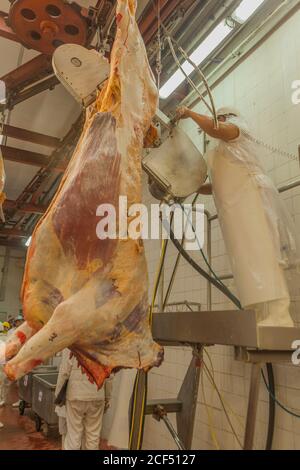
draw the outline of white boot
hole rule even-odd
[[[2,422],[0,422],[0,428],[1,430],[4,426]]]
[[[263,303],[254,306],[256,313],[258,326],[286,327],[292,328],[295,326],[292,318],[289,311],[290,305],[290,298],[284,298],[280,299]]]

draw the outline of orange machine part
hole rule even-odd
[[[8,21],[11,27],[17,35],[21,42],[28,47],[39,51],[48,55],[52,55],[56,48],[63,44],[73,43],[74,44],[85,45],[87,40],[87,25],[86,21],[75,8],[61,0],[15,0],[10,9]]]

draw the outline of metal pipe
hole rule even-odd
[[[244,450],[253,450],[254,443],[254,439],[256,423],[256,419],[258,408],[259,394],[260,388],[261,366],[260,364],[253,364],[252,366],[250,387],[248,407],[246,427],[244,445]]]
[[[284,193],[290,190],[300,186],[300,179],[299,179],[282,187],[278,189],[279,193]]]
[[[231,274],[226,274],[228,275],[218,276],[220,280],[230,280],[234,278],[235,277]]]
[[[182,307],[183,305],[191,307],[197,307],[198,311],[201,311],[202,304],[197,302],[190,302],[186,300],[186,301],[181,302],[177,302],[167,303],[165,306],[165,308],[172,307]],[[159,307],[157,303],[154,307],[155,308],[157,309]]]
[[[162,312],[164,311],[165,304],[164,303],[164,280],[165,268],[164,264],[163,264],[159,286],[159,302],[158,300],[159,306],[159,311]],[[160,223],[160,237],[162,243],[163,237],[163,228],[161,220]]]
[[[209,264],[211,267],[212,263],[212,237],[211,222],[208,217],[207,220],[207,252]],[[208,283],[207,302],[208,311],[211,311],[212,307],[212,285],[209,281]]]
[[[172,424],[168,418],[167,415],[163,415],[162,418],[166,426],[175,442],[179,450],[186,450],[185,447],[179,437],[174,428]]]
[[[226,65],[226,63],[232,62],[232,58],[237,56],[240,57],[240,50],[246,47],[253,37],[257,36],[260,31],[264,28],[267,23],[271,21],[286,4],[287,2],[283,1],[279,6],[252,31],[234,50],[231,49],[230,53],[220,65],[219,65],[212,71],[207,75],[207,80],[210,80],[216,72]],[[240,58],[234,65],[229,68],[229,73],[230,73],[255,51],[263,43],[268,39],[273,32],[278,29],[280,25],[284,24],[300,7],[300,5],[297,4],[286,14],[284,18],[279,20],[277,24],[271,28],[271,32],[267,32],[263,38],[261,38],[255,46],[251,47],[250,51],[249,51]],[[197,97],[190,103],[190,101],[193,97],[191,92],[184,101],[187,102],[187,105],[192,108],[196,106],[201,100]],[[225,71],[222,76],[217,79],[209,88],[213,89],[228,75],[228,71]],[[204,90],[204,95],[206,94]]]

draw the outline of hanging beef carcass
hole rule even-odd
[[[118,0],[117,15],[117,33],[112,53],[110,78],[93,106],[88,110],[85,129],[58,191],[50,207],[34,232],[28,255],[22,291],[23,306],[26,321],[15,333],[7,344],[5,370],[8,377],[14,381],[65,347],[70,348],[89,377],[100,386],[111,372],[120,368],[136,368],[145,369],[160,365],[164,352],[152,339],[148,315],[148,291],[147,268],[142,240],[123,239],[99,240],[95,231],[100,218],[95,215],[100,204],[111,204],[118,209],[119,196],[127,196],[129,205],[141,202],[141,152],[144,138],[156,110],[158,94],[148,62],[146,52],[135,18],[136,0]]]

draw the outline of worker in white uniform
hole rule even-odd
[[[178,119],[192,118],[206,134],[217,140],[215,148],[207,153],[211,184],[207,184],[199,192],[203,194],[213,194],[225,243],[230,260],[238,293],[243,307],[256,310],[258,323],[262,326],[274,326],[293,327],[294,324],[289,311],[290,299],[284,272],[299,262],[299,252],[295,227],[272,181],[266,174],[261,161],[263,148],[251,134],[239,111],[233,108],[223,108],[218,111],[219,128],[215,127],[214,121],[210,118],[196,113],[185,107],[178,109]]]
[[[104,386],[99,391],[96,385],[91,383],[78,365],[77,359],[74,357],[70,358],[70,350],[69,354],[63,353],[57,386],[57,395],[67,380],[65,412],[66,420],[65,432],[63,431],[64,423],[60,420],[61,433],[63,436],[63,450],[98,450],[102,423],[103,415],[110,405],[112,390],[112,379],[106,380]],[[60,413],[62,420],[64,415]]]

